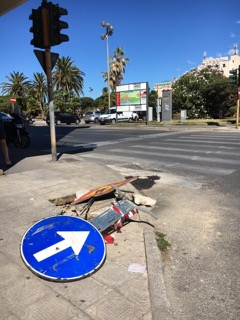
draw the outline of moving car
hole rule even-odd
[[[119,111],[114,107],[113,107],[109,109],[105,114],[101,115],[99,120],[101,125],[109,123],[116,123],[116,121],[126,121],[131,122],[136,121],[139,119],[138,114],[132,111]]]
[[[56,125],[60,125],[62,123],[70,124],[72,123],[79,124],[81,121],[80,117],[78,115],[68,112],[55,112],[54,115],[55,119],[55,123]],[[46,119],[46,122],[49,126],[50,124],[49,113]]]
[[[101,115],[101,112],[99,111],[89,111],[88,113],[87,111],[84,117],[84,120],[86,124],[91,123],[89,122],[99,123],[99,119]]]

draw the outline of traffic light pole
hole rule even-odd
[[[49,110],[50,128],[51,145],[52,157],[52,161],[57,161],[57,157],[56,140],[55,126],[54,111],[53,92],[52,81],[52,77],[51,58],[51,54],[50,49],[45,49],[46,72],[47,79],[48,93]]]
[[[68,14],[67,10],[56,5],[46,0],[42,0],[41,6],[37,10],[33,9],[29,19],[33,21],[33,24],[29,31],[33,33],[33,38],[30,43],[36,48],[45,49],[45,51],[34,50],[34,54],[35,53],[47,76],[48,96],[49,107],[50,129],[51,142],[52,158],[53,161],[57,161],[56,139],[54,115],[54,103],[53,94],[52,73],[52,69],[59,55],[55,53],[53,55],[51,52],[51,46],[58,45],[63,42],[69,41],[69,37],[67,35],[61,34],[61,30],[68,28],[68,24],[63,21],[58,20],[62,15],[66,15]]]
[[[52,161],[57,161],[56,137],[55,129],[54,110],[53,94],[52,77],[51,53],[49,43],[50,43],[49,36],[49,28],[48,17],[48,13],[47,9],[43,7],[42,11],[43,27],[43,34],[45,49],[45,57],[47,82],[48,90],[49,113],[50,125],[51,148],[52,154]]]

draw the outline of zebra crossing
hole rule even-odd
[[[133,164],[150,168],[161,170],[165,168],[174,173],[207,176],[205,175],[223,176],[231,174],[240,169],[240,136],[238,132],[223,132],[219,133],[209,132],[190,132],[186,133],[172,132],[165,132],[144,136],[144,135],[111,141],[94,142],[97,146],[94,152],[82,154],[81,157],[86,158],[91,158],[102,162],[106,164],[133,165]]]

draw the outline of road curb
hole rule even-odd
[[[157,320],[161,319],[168,320],[172,320],[174,319],[170,309],[170,303],[168,299],[167,292],[164,279],[163,272],[161,253],[157,245],[154,229],[153,227],[145,224],[143,226],[143,234],[145,245],[145,250],[147,267],[148,281],[150,295],[152,314],[152,320]]]

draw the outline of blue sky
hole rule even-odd
[[[68,22],[69,28],[62,32],[69,36],[70,41],[57,46],[52,47],[51,51],[59,53],[60,57],[65,56],[70,56],[76,66],[86,74],[84,78],[84,95],[95,98],[101,95],[102,89],[106,84],[102,78],[101,71],[107,71],[106,52],[106,40],[101,40],[100,36],[106,31],[101,25],[101,21],[108,21],[114,28],[114,33],[109,39],[109,54],[113,57],[113,51],[118,47],[122,47],[130,60],[125,73],[123,83],[148,82],[151,90],[156,83],[178,77],[186,71],[200,64],[203,58],[203,52],[207,51],[207,57],[213,57],[228,56],[235,42],[240,47],[240,0],[204,0],[200,1],[184,0],[163,1],[159,0],[124,0],[120,1],[100,0],[52,0],[52,2],[68,10],[68,16],[62,16],[61,20]],[[0,38],[1,44],[0,59],[0,82],[7,81],[6,77],[13,71],[21,72],[31,80],[34,72],[44,72],[33,52],[34,48],[30,43],[33,34],[29,32],[32,22],[28,19],[32,9],[37,9],[41,4],[41,0],[29,0],[22,5],[0,17]],[[90,95],[89,87],[94,89]]]

